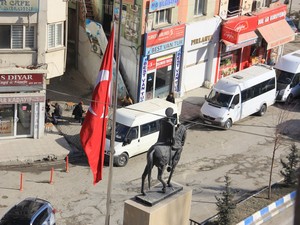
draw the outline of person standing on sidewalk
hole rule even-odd
[[[54,104],[56,105],[52,105],[54,108],[54,112],[52,114],[53,124],[57,125],[56,124],[58,123],[58,119],[61,119],[62,117],[62,110],[61,106],[57,103]]]
[[[84,116],[85,110],[83,110],[83,103],[81,100],[75,107],[72,113],[72,115],[74,115],[75,120],[76,120],[80,123],[82,124],[84,119],[83,114]]]

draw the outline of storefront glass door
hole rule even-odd
[[[169,66],[168,67],[164,67],[157,70],[156,74],[155,85],[155,92],[154,97],[164,98],[165,97],[169,94],[171,88],[170,86],[172,78],[172,68],[171,70]]]
[[[4,137],[25,136],[31,136],[32,134],[32,127],[31,123],[32,119],[31,104],[0,104],[0,138]]]
[[[31,133],[31,127],[32,109],[31,111],[32,107],[31,104],[27,104],[27,103],[25,104],[17,104],[17,124],[16,129],[17,127],[16,134],[19,135],[30,135]]]

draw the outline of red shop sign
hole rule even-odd
[[[147,69],[148,71],[153,70],[156,68],[156,59],[151,59],[153,60],[149,60],[147,65]]]
[[[173,60],[173,56],[167,58],[163,58],[162,60],[157,61],[157,69],[158,69],[170,66],[171,65],[172,65]]]
[[[280,5],[274,8],[269,8],[261,10],[259,13],[255,13],[257,17],[257,27],[265,26],[266,25],[280,20],[285,19],[286,15],[287,8],[286,5],[282,4],[280,4]]]
[[[0,74],[0,86],[27,86],[42,85],[43,83],[43,74]]]
[[[164,43],[165,43],[182,38],[184,37],[185,31],[185,25],[184,24],[170,28],[163,29],[156,31],[154,31],[147,33],[146,46],[146,48]]]
[[[247,16],[240,16],[240,17],[233,19],[230,20],[224,23],[222,27],[222,31],[221,38],[224,40],[237,44],[239,35],[245,33],[256,30],[257,26],[257,17],[255,16],[245,17]]]

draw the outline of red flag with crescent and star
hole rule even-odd
[[[111,33],[103,58],[103,59],[98,75],[93,93],[92,100],[82,126],[80,133],[81,144],[87,156],[89,164],[93,174],[94,179],[93,183],[94,185],[99,182],[102,178],[102,174],[104,162],[104,156],[106,136],[106,128],[107,124],[110,99],[112,75],[113,71],[113,64],[114,42],[114,28],[113,26]]]

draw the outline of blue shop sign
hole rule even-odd
[[[149,10],[151,12],[158,10],[161,10],[167,8],[173,7],[177,5],[178,5],[179,1],[180,0],[151,0]]]
[[[146,48],[146,52],[145,50],[146,55],[150,55],[160,52],[170,49],[178,47],[183,45],[184,43],[184,38],[180,38],[182,39],[179,39],[169,42],[154,46],[152,46],[148,48]]]

